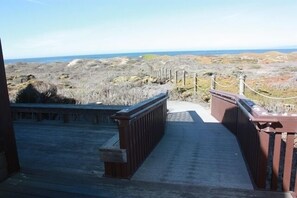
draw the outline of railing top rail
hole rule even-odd
[[[249,105],[244,102],[246,101],[241,100],[240,99],[238,103],[237,103],[239,107],[243,112],[246,116],[248,116],[250,121],[253,122],[266,122],[273,123],[278,122],[278,119],[274,118],[275,117],[263,116],[256,116],[256,117],[252,114],[254,114],[252,109],[248,106]]]
[[[228,92],[215,90],[209,90],[209,92],[213,95],[215,95],[221,98],[222,99],[226,100],[233,103],[236,103],[238,96],[234,94]]]
[[[121,110],[114,115],[113,114],[112,118],[117,119],[130,119],[150,109],[168,99],[168,93],[162,93],[153,97],[138,103],[134,105],[127,108]]]
[[[269,113],[268,111],[261,107],[257,105],[252,101],[241,95],[234,94],[222,91],[212,90],[210,90],[210,93],[226,101],[233,103],[235,102],[242,111],[249,119],[252,122],[256,124],[259,128],[263,130],[265,129],[266,132],[282,132],[297,133],[297,114],[281,114]]]
[[[10,105],[12,109],[17,109],[21,110],[26,109],[32,109],[38,110],[36,109],[43,110],[49,110],[53,109],[62,111],[65,110],[120,110],[126,108],[127,108],[127,106],[119,105],[106,105],[86,104],[53,104],[35,103],[11,103]]]

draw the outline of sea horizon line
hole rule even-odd
[[[99,59],[106,58],[125,57],[134,58],[150,54],[157,55],[167,55],[171,56],[182,55],[199,55],[204,56],[232,54],[249,53],[263,53],[267,52],[276,51],[282,53],[286,53],[297,52],[297,48],[266,48],[268,49],[262,48],[264,49],[229,49],[207,50],[184,50],[162,51],[154,51],[132,52],[111,53],[89,54],[72,55],[58,56],[46,56],[42,57],[20,58],[12,58],[4,59],[5,64],[21,62],[36,62],[40,63],[59,62],[68,62],[74,59]]]

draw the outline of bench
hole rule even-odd
[[[101,146],[99,150],[100,156],[101,161],[106,162],[123,163],[127,163],[127,158],[126,149],[120,149],[119,138],[119,134],[116,134],[105,143]]]

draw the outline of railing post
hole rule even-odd
[[[215,87],[216,84],[215,82],[216,80],[216,76],[214,73],[211,77],[211,85],[210,89],[213,90],[215,90],[216,85]]]
[[[18,156],[15,137],[13,127],[11,112],[9,98],[6,78],[4,61],[2,51],[1,40],[0,42],[0,91],[1,95],[0,100],[0,107],[1,111],[0,122],[0,141],[1,145],[0,152],[4,152],[5,154],[7,165],[7,172],[10,174],[19,170],[20,169]]]
[[[169,81],[171,81],[172,77],[172,72],[170,68],[169,73]]]
[[[292,170],[292,162],[294,150],[294,144],[295,134],[293,133],[287,133],[286,144],[286,150],[285,148],[286,153],[285,154],[283,178],[283,191],[285,192],[290,191],[291,178]]]
[[[245,75],[241,75],[239,78],[239,95],[244,95],[245,93],[245,87],[244,82],[245,84],[245,78],[246,76]]]

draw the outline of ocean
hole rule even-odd
[[[103,58],[124,57],[128,57],[133,58],[142,56],[147,54],[164,55],[174,56],[175,55],[203,55],[207,56],[214,55],[233,54],[246,53],[262,53],[272,51],[276,51],[284,53],[297,52],[297,49],[256,49],[252,50],[220,50],[198,51],[172,51],[152,52],[148,52],[130,53],[104,54],[84,55],[66,56],[46,57],[34,58],[12,59],[4,59],[5,64],[10,64],[20,62],[35,62],[39,63],[60,62],[68,62],[73,60],[74,59],[99,59]]]

